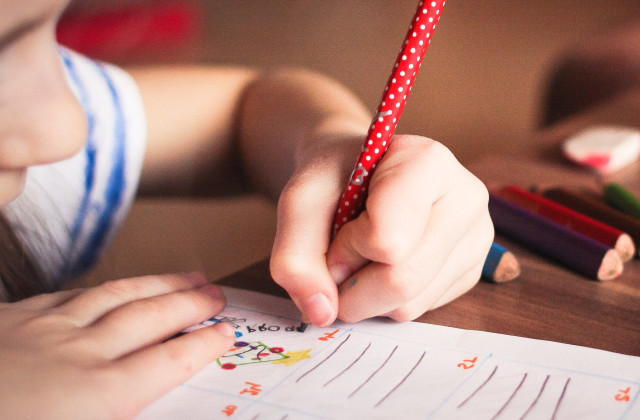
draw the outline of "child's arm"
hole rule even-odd
[[[358,100],[338,83],[315,74],[299,71],[284,71],[264,75],[242,70],[181,69],[166,77],[160,73],[132,72],[141,87],[150,122],[150,152],[143,178],[143,189],[149,191],[169,185],[203,191],[203,184],[226,182],[216,170],[229,162],[241,166],[253,185],[274,197],[283,191],[279,199],[277,232],[271,260],[272,275],[289,293],[298,306],[318,325],[328,325],[338,316],[348,322],[383,314],[399,320],[414,319],[425,311],[448,302],[471,288],[477,281],[494,233],[487,209],[487,193],[483,184],[462,167],[445,147],[435,141],[419,136],[397,136],[372,178],[366,210],[354,221],[347,224],[330,244],[331,225],[337,202],[346,184],[370,122],[370,117]],[[344,282],[339,297],[336,285]]]
[[[218,286],[206,285],[203,275],[181,275],[152,276],[109,282],[92,289],[66,291],[34,297],[10,304],[0,304],[0,369],[2,376],[0,399],[0,417],[5,418],[88,418],[131,418],[151,402],[189,378],[230,348],[234,340],[233,327],[223,323],[168,340],[181,330],[216,315],[226,303]]]
[[[193,195],[226,190],[221,184],[229,183],[229,177],[238,176],[248,177],[251,184],[276,199],[295,167],[295,151],[299,144],[315,141],[310,135],[333,119],[341,125],[331,129],[342,135],[364,136],[371,118],[358,99],[337,83],[319,75],[304,71],[286,71],[264,74],[248,69],[233,67],[189,67],[139,68],[130,70],[142,93],[148,124],[148,144],[140,188],[142,193]],[[351,165],[356,155],[345,156]]]

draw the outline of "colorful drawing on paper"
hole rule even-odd
[[[282,364],[286,366],[290,366],[303,360],[311,358],[311,350],[303,350],[285,353],[286,357],[280,360],[273,361],[272,364]]]
[[[350,324],[337,323],[329,328],[310,327],[304,334],[295,330],[300,315],[290,302],[267,296],[227,289],[229,305],[213,322],[229,321],[242,336],[231,350],[203,371],[150,406],[140,415],[141,419],[203,418],[262,419],[351,419],[355,418],[466,419],[631,419],[640,418],[640,358],[615,354],[592,349],[488,333],[412,323],[401,324],[379,320]]]
[[[238,341],[227,353],[217,360],[221,368],[228,370],[233,369],[237,366],[258,363],[271,362],[289,358],[284,353],[283,347],[270,347],[261,342],[250,342]]]

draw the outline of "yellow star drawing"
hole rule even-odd
[[[307,359],[311,357],[309,354],[311,350],[304,350],[292,352],[286,352],[285,354],[286,358],[277,360],[272,362],[274,364],[283,364],[287,366],[290,366],[305,359]]]

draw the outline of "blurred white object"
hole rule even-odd
[[[570,137],[563,144],[563,151],[565,156],[572,161],[595,169],[601,172],[607,173],[616,171],[637,160],[640,155],[640,131],[629,127],[611,126],[594,126],[581,131]]]

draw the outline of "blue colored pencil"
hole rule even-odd
[[[490,250],[486,258],[482,271],[482,276],[497,283],[507,282],[512,280],[519,276],[520,272],[520,266],[515,256],[503,246],[494,242],[491,246]]]

